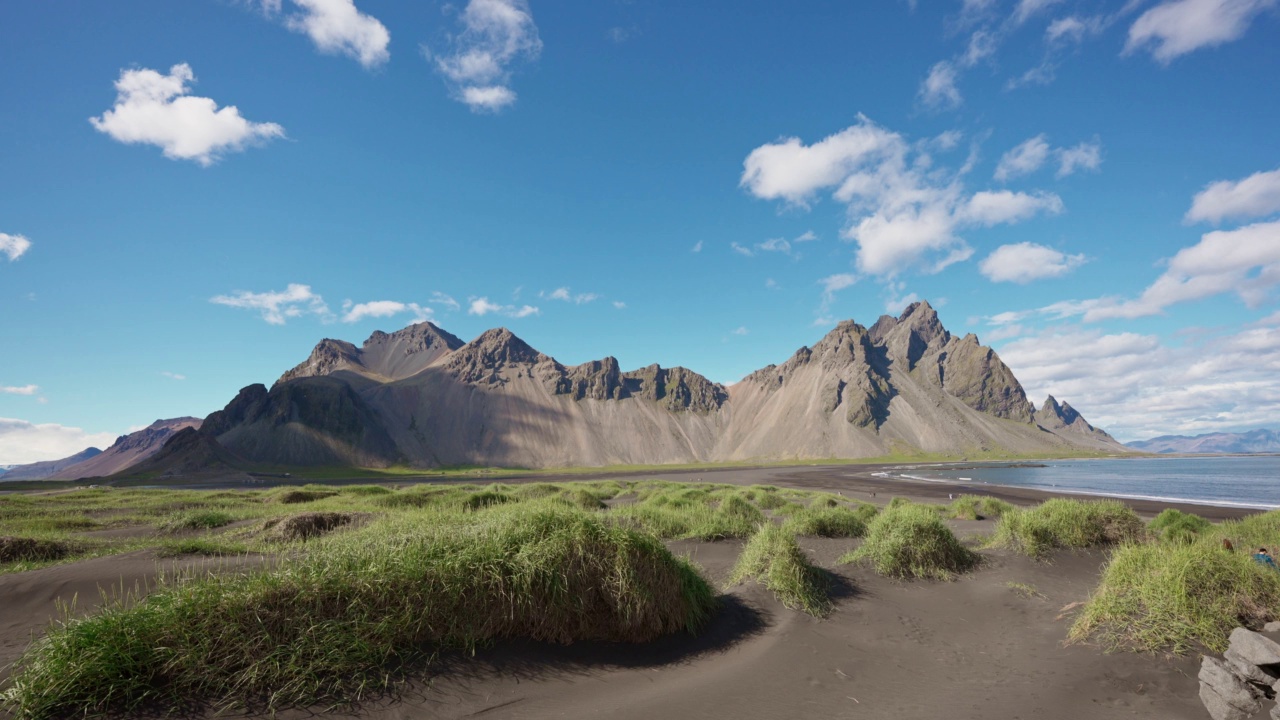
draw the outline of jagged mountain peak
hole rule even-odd
[[[465,344],[462,340],[429,321],[425,321],[418,323],[414,323],[400,330],[390,333],[379,330],[375,330],[363,344],[363,350],[368,351],[372,348],[400,340],[410,341],[424,347],[432,347],[438,343],[451,350],[455,350]]]
[[[307,377],[327,376],[335,372],[345,370],[380,379],[398,380],[414,375],[444,356],[460,348],[464,342],[430,322],[413,324],[395,332],[374,331],[360,348],[347,341],[326,338],[316,345],[307,360],[282,375],[276,384]]]

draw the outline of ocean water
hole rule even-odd
[[[1044,467],[1020,467],[1017,463],[980,465],[918,467],[889,474],[915,479],[1015,486],[1069,493],[1082,493],[1120,497],[1154,499],[1201,504],[1268,508],[1280,507],[1280,456],[1244,456],[1236,457],[1104,459],[1090,460],[1062,460],[1028,463]]]

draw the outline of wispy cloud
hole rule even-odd
[[[32,384],[21,386],[0,386],[0,394],[4,394],[30,396],[35,395],[39,390],[39,386]]]
[[[284,17],[285,24],[290,30],[307,35],[321,52],[347,55],[367,68],[377,67],[389,59],[390,34],[384,25],[375,18],[358,10],[353,0],[288,0],[297,11]],[[279,15],[282,9],[282,0],[262,0],[262,6],[269,16]]]
[[[118,94],[113,108],[90,120],[94,128],[120,142],[128,144],[148,144],[160,147],[167,158],[194,161],[203,166],[211,165],[227,152],[239,151],[252,144],[284,137],[284,130],[279,124],[247,121],[235,106],[218,107],[212,99],[190,95],[187,84],[196,80],[191,67],[185,63],[172,66],[167,76],[150,69],[124,70],[115,84]]]
[[[595,293],[572,293],[568,287],[561,287],[549,292],[541,291],[537,294],[539,298],[561,301],[576,304],[588,304],[600,299],[600,295]]]
[[[31,246],[31,242],[23,235],[12,235],[5,233],[0,233],[0,255],[4,255],[11,262],[17,260],[25,254]]]
[[[540,310],[536,306],[525,305],[519,306],[498,304],[489,301],[488,297],[478,297],[469,299],[468,314],[479,316],[483,316],[491,314],[497,314],[515,318],[521,318],[540,314]]]
[[[434,63],[438,72],[450,83],[457,98],[476,112],[497,112],[515,103],[518,95],[510,87],[512,66],[519,61],[534,61],[540,53],[542,44],[528,4],[525,0],[470,0],[459,16],[462,31],[450,39],[451,51],[444,53],[433,53],[424,46],[424,52]]]
[[[268,324],[283,325],[290,318],[295,318],[307,314],[316,315],[326,320],[332,319],[332,314],[322,297],[312,291],[310,285],[298,284],[289,284],[285,290],[256,293],[248,291],[240,291],[227,295],[221,295],[210,299],[211,303],[232,307],[258,311]]]
[[[167,378],[177,381],[182,381],[187,379],[187,375],[172,372],[168,371],[162,371],[161,375]]]
[[[22,464],[59,459],[72,455],[91,446],[104,449],[110,446],[118,435],[117,433],[89,433],[80,428],[53,424],[37,424],[18,419],[0,418],[0,464]]]

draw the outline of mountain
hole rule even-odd
[[[951,336],[927,302],[910,305],[899,317],[884,316],[869,328],[846,320],[811,347],[803,347],[781,365],[769,365],[727,388],[685,368],[653,365],[625,372],[613,356],[569,367],[538,351],[505,328],[489,330],[467,343],[427,322],[393,333],[376,332],[361,347],[329,338],[318,344],[307,360],[283,374],[273,386],[251,385],[206,419],[199,433],[217,442],[198,449],[220,462],[246,467],[311,465],[440,467],[466,465],[544,467],[869,457],[905,451],[947,454],[1125,452],[1126,448],[1087,422],[1074,409],[1051,398],[1037,411],[1008,367],[973,335]]]
[[[1212,433],[1193,436],[1163,436],[1144,441],[1128,442],[1128,447],[1146,452],[1160,453],[1280,453],[1280,433],[1270,430],[1261,429],[1243,433]]]
[[[15,466],[0,474],[0,478],[4,480],[35,480],[48,478],[57,474],[72,466],[101,454],[101,449],[91,447],[71,456],[57,460],[40,462]]]
[[[92,477],[102,477],[118,473],[153,455],[177,432],[185,428],[198,428],[202,422],[199,418],[183,417],[174,419],[158,420],[142,430],[119,437],[108,449],[88,459],[65,468],[52,475],[48,479],[71,480]]]

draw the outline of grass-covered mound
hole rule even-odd
[[[876,515],[876,507],[866,504],[854,509],[838,507],[809,508],[792,513],[782,525],[794,535],[836,538],[854,538],[861,537],[866,534],[868,520]]]
[[[941,506],[941,511],[946,518],[969,520],[978,520],[996,517],[1000,517],[1014,509],[1013,505],[1000,499],[987,496],[962,495],[945,506]]]
[[[866,538],[858,549],[841,557],[840,562],[869,562],[878,574],[891,577],[913,578],[951,579],[955,574],[969,570],[979,563],[979,555],[962,545],[932,507],[907,503],[899,503],[888,507],[869,523]]]
[[[1196,515],[1182,512],[1173,508],[1167,508],[1155,517],[1148,525],[1148,530],[1159,539],[1169,542],[1192,542],[1198,538],[1200,534],[1210,529],[1213,525],[1208,520]]]
[[[698,630],[715,605],[712,589],[686,561],[675,557],[653,536],[614,526],[589,513],[545,504],[496,508],[481,513],[425,513],[377,522],[357,531],[320,540],[308,554],[272,570],[245,575],[212,576],[165,585],[134,606],[122,604],[55,629],[18,662],[4,700],[19,718],[56,718],[148,708],[163,711],[206,703],[262,702],[269,708],[320,702],[351,702],[389,687],[398,669],[414,666],[442,647],[469,648],[489,640],[517,637],[560,643],[588,640],[643,642],[673,632]]]
[[[812,566],[798,545],[794,533],[774,523],[765,523],[755,532],[744,548],[729,578],[730,587],[747,579],[756,579],[774,594],[784,606],[820,617],[828,613],[832,605],[828,595],[828,583],[819,570]]]
[[[304,489],[292,489],[281,492],[275,498],[276,502],[283,504],[294,504],[307,503],[335,496],[338,492],[331,490],[302,488]]]
[[[76,552],[74,544],[61,541],[22,537],[0,536],[0,563],[21,562],[37,562],[61,559]]]
[[[1218,653],[1226,650],[1228,634],[1237,626],[1256,627],[1280,615],[1280,573],[1259,564],[1246,552],[1228,552],[1215,542],[1129,544],[1116,549],[1099,585],[1072,626],[1070,638],[1076,641],[1094,637],[1110,648],[1143,651],[1169,650],[1178,653],[1188,652],[1198,643]]]
[[[1144,530],[1144,523],[1129,507],[1117,501],[1095,500],[1051,499],[1033,508],[1002,513],[991,544],[1011,548],[1034,557],[1042,557],[1053,549],[1064,548],[1078,549],[1130,541],[1142,537]]]
[[[235,521],[236,517],[227,512],[219,510],[192,510],[173,515],[161,522],[159,528],[164,531],[173,532],[213,529],[225,526]]]

